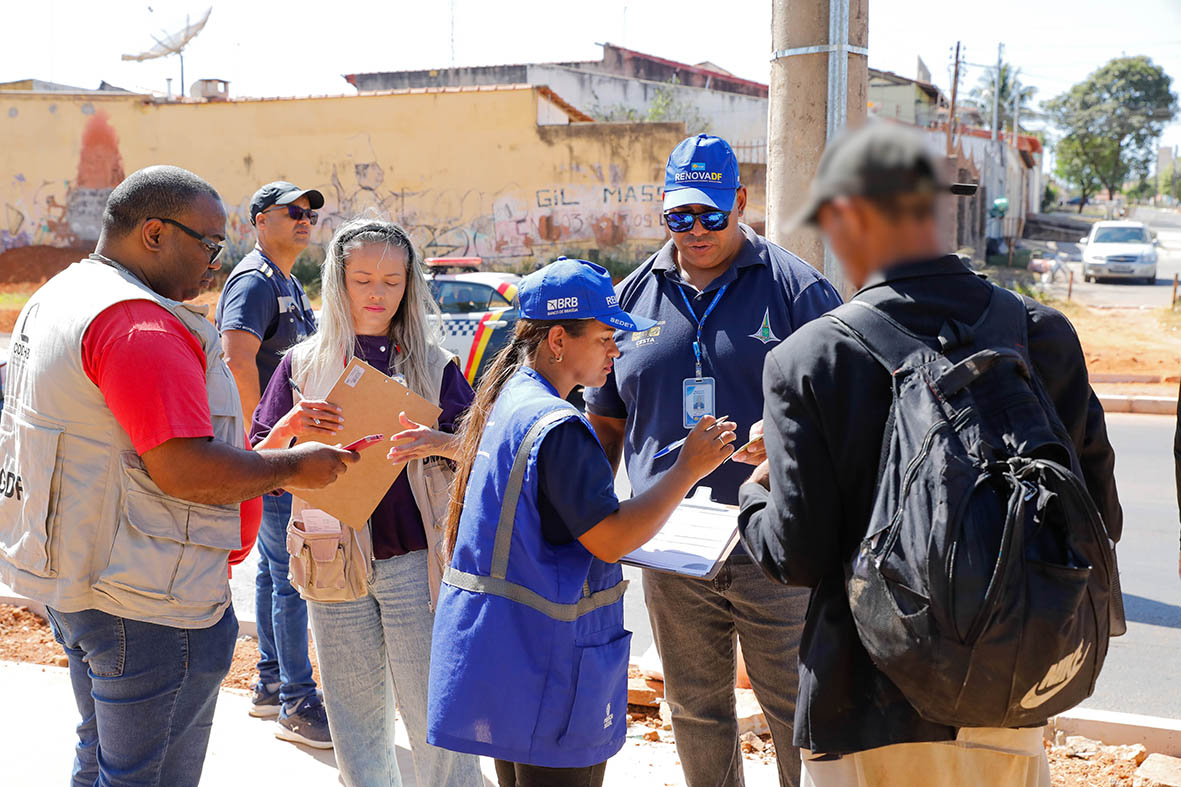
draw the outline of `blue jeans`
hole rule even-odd
[[[395,700],[410,737],[417,784],[435,787],[471,787],[484,784],[477,757],[437,748],[426,742],[427,693],[433,617],[430,606],[426,550],[422,550],[374,562],[374,577],[366,597],[350,602],[308,602],[317,649],[329,723],[341,776],[348,787],[398,787],[402,784],[396,760],[394,737]]]
[[[286,531],[290,514],[291,495],[278,496],[268,495],[263,496],[263,510],[257,542],[259,557],[256,579],[256,618],[260,660],[258,664],[260,679],[267,684],[280,683],[280,699],[284,704],[293,703],[313,693],[316,687],[308,654],[308,620],[306,603],[288,580],[289,560],[286,544]]]
[[[119,785],[182,787],[198,784],[208,744],[218,690],[231,665],[238,624],[231,606],[217,623],[206,629],[181,629],[117,617],[95,610],[67,613],[48,609],[53,634],[68,656],[70,676],[81,719],[72,778],[73,787]]]
[[[765,715],[776,748],[780,787],[793,787],[800,783],[800,754],[793,741],[795,708],[798,692],[798,652],[810,590],[785,586],[769,580],[747,554],[738,547],[712,582],[644,570],[643,586],[654,638],[662,663],[675,740],[688,787],[741,787],[744,783],[735,704],[736,638],[740,638],[742,651],[754,692]]]

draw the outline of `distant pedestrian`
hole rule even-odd
[[[852,606],[853,572],[879,566],[877,549],[928,550],[928,543],[886,534],[886,526],[928,501],[951,501],[978,477],[949,461],[939,481],[926,474],[906,488],[922,464],[908,464],[904,475],[883,435],[934,453],[961,444],[954,426],[917,435],[902,430],[892,404],[902,388],[950,398],[992,366],[993,352],[962,361],[959,378],[903,376],[913,356],[938,360],[939,352],[970,354],[976,336],[1029,336],[997,351],[997,368],[1009,369],[1021,398],[982,400],[1013,420],[1002,424],[1051,424],[1043,431],[1012,436],[1013,445],[996,445],[993,473],[1006,467],[1006,453],[1027,450],[1022,441],[1054,435],[1039,445],[1056,458],[1072,452],[1107,531],[1097,537],[1119,539],[1123,523],[1113,475],[1114,458],[1098,399],[1088,385],[1085,360],[1072,326],[1057,310],[994,287],[940,247],[936,193],[947,190],[921,140],[890,126],[872,125],[833,142],[822,158],[804,217],[818,224],[858,294],[830,317],[811,322],[769,353],[764,370],[766,462],[742,485],[740,525],[744,547],[774,581],[812,589],[800,659],[800,703],[796,712],[796,743],[802,748],[804,784],[819,787],[1049,787],[1050,777],[1043,747],[1043,728],[953,727],[926,719],[871,658],[854,612],[868,609],[869,601]],[[1079,625],[1093,625],[1103,638],[1066,654],[1040,682],[1017,684],[1013,664],[991,664],[1002,707],[1014,690],[1025,708],[1036,709],[1106,651],[1107,603]],[[896,624],[897,639],[923,628],[924,614],[956,589],[931,585],[926,598],[910,591],[909,576],[898,575],[895,606],[878,608],[878,621]],[[955,536],[969,551],[998,537],[1006,510],[1000,504]],[[1044,570],[1081,582],[1107,568],[1066,555]],[[932,660],[908,676],[913,684],[954,688],[963,684]],[[1041,512],[1055,502],[1031,483],[1017,496]],[[973,614],[988,583],[987,576],[957,601]],[[974,407],[948,404],[948,419],[978,417]],[[1035,610],[1053,625],[1074,607]],[[945,520],[959,511],[921,508],[914,515]],[[899,483],[914,496],[899,500],[880,497],[880,489],[896,490]],[[964,651],[970,650],[973,624],[963,623]],[[1013,592],[1008,583],[988,596]],[[932,577],[945,567],[931,564]],[[1052,430],[1057,418],[1066,432]]]
[[[303,190],[283,180],[260,187],[250,202],[250,219],[257,233],[257,245],[235,267],[223,288],[215,316],[228,366],[235,377],[244,414],[250,418],[285,352],[317,330],[314,312],[299,280],[291,272],[299,254],[306,248],[324,198],[316,189]],[[264,496],[258,543],[258,564],[255,587],[255,608],[260,656],[250,712],[253,717],[277,717],[276,734],[281,738],[319,748],[331,748],[332,740],[308,654],[308,625],[306,604],[289,582],[286,531],[291,505],[291,494]]]
[[[199,782],[220,686],[230,666],[238,628],[228,583],[228,559],[245,542],[238,504],[281,485],[308,489],[326,486],[360,456],[318,443],[269,453],[244,450],[246,431],[233,381],[221,357],[220,342],[203,309],[184,304],[211,282],[224,243],[226,216],[217,192],[197,175],[177,167],[157,166],[134,172],[109,194],[95,253],[55,276],[33,294],[18,318],[0,434],[0,473],[14,481],[19,494],[0,496],[0,579],[18,593],[46,604],[55,637],[65,650],[80,720],[72,780],[75,787],[149,785],[185,787]],[[5,709],[15,725],[21,709]]]
[[[584,392],[589,418],[613,465],[623,459],[635,494],[645,493],[674,465],[676,454],[657,457],[658,450],[685,435],[702,415],[729,415],[745,433],[762,417],[763,395],[759,370],[768,351],[803,326],[841,303],[838,293],[816,269],[740,222],[748,203],[735,155],[725,140],[704,134],[684,140],[672,151],[666,166],[663,217],[672,239],[616,287],[621,308],[658,323],[648,330],[622,331],[616,335],[621,355],[602,387]],[[734,693],[738,639],[754,691],[766,714],[778,755],[780,783],[794,786],[799,775],[791,736],[796,699],[796,656],[808,600],[807,591],[769,583],[744,551],[737,548],[712,581],[644,570],[644,595],[662,665],[677,748],[689,787],[738,787],[743,779]],[[740,462],[757,464],[763,457],[761,447],[715,469],[697,485],[710,488],[715,502],[737,504],[739,487],[747,474]]]

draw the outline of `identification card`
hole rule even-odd
[[[686,429],[692,429],[703,417],[716,415],[715,404],[715,380],[711,376],[701,378],[690,378],[683,380],[683,424]]]

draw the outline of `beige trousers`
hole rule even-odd
[[[816,760],[811,752],[802,749],[802,787],[998,787],[1051,787],[1051,778],[1043,745],[1044,727],[1026,729],[962,728],[955,741],[899,744],[854,753],[832,760]]]

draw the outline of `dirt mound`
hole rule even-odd
[[[8,250],[0,255],[0,284],[19,283],[41,283],[62,270],[70,264],[84,258],[94,250],[90,248],[62,248],[47,246],[28,246]]]

